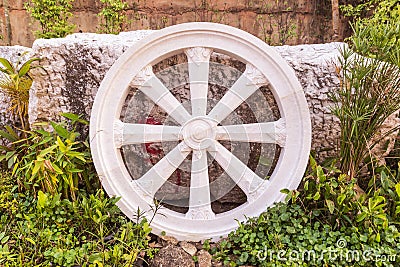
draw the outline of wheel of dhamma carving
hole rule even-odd
[[[285,188],[294,189],[300,182],[307,164],[311,140],[311,126],[307,104],[301,87],[293,71],[273,49],[254,36],[233,27],[210,23],[187,23],[166,28],[155,32],[138,42],[121,56],[108,72],[101,85],[95,99],[90,123],[90,136],[93,159],[103,186],[109,195],[121,197],[117,204],[127,216],[133,219],[139,207],[150,218],[155,215],[151,225],[156,235],[162,232],[182,240],[196,241],[209,238],[217,239],[235,229],[239,220],[258,215],[275,202],[282,200],[284,196],[280,191]],[[227,194],[243,198],[234,205],[225,209]],[[163,207],[153,214],[155,199]],[[273,118],[264,115],[274,109],[278,110]],[[274,103],[267,102],[266,91],[270,92]],[[258,171],[265,164],[270,165],[268,172]]]

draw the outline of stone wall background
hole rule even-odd
[[[269,0],[143,0],[125,0],[129,5],[127,12],[129,18],[132,22],[124,27],[126,31],[130,30],[151,29],[156,30],[168,26],[185,22],[206,21],[227,24],[242,29],[255,35],[271,44],[281,45],[290,44],[326,43],[332,40],[331,21],[331,0],[287,0],[283,1]],[[38,25],[32,22],[24,7],[25,0],[0,0],[0,34],[4,38],[0,41],[0,45],[11,45],[18,44],[30,47],[35,39],[32,32],[38,29]],[[71,21],[77,25],[76,32],[97,32],[99,21],[97,14],[101,9],[101,4],[99,0],[75,0],[73,12],[74,16]],[[339,34],[340,39],[346,36],[346,22],[344,19]]]
[[[92,104],[96,93],[101,82],[107,71],[122,53],[138,40],[151,33],[151,31],[136,31],[123,33],[118,35],[78,34],[71,35],[65,38],[46,40],[36,40],[32,48],[32,56],[41,57],[40,65],[44,68],[35,69],[35,77],[30,99],[29,118],[31,123],[39,121],[58,120],[60,112],[70,112],[83,114],[85,118],[89,119]],[[289,46],[278,46],[274,49],[293,67],[306,95],[310,110],[313,130],[313,150],[317,151],[319,156],[323,158],[331,156],[335,153],[335,149],[340,130],[338,122],[330,111],[331,103],[328,98],[327,93],[339,83],[332,61],[336,59],[338,55],[337,47],[341,43],[329,43],[324,44]],[[13,54],[0,54],[0,56],[7,57]],[[20,49],[13,47],[7,47],[11,49]],[[6,111],[3,104],[2,111]],[[3,120],[1,124],[7,122]]]

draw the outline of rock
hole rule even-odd
[[[196,246],[192,244],[185,241],[181,241],[183,242],[179,242],[181,243],[179,244],[182,249],[190,255],[193,256],[196,254],[197,250]]]
[[[165,243],[175,245],[179,244],[178,243],[178,241],[175,237],[169,236],[160,236],[160,240],[161,239],[166,242],[163,243]]]
[[[70,112],[84,115],[84,119],[89,119],[92,104],[99,86],[109,68],[126,49],[153,31],[134,31],[136,32],[122,33],[118,35],[85,33],[79,33],[70,35],[65,38],[51,39],[39,39],[35,41],[32,48],[35,55],[41,58],[40,64],[44,69],[37,69],[35,76],[35,81],[32,88],[29,113],[29,118],[30,124],[37,121],[58,120],[60,112]]]
[[[312,125],[312,150],[316,151],[317,159],[322,160],[336,155],[338,147],[337,146],[340,135],[340,127],[338,119],[332,114],[330,108],[333,104],[328,97],[328,93],[335,88],[339,86],[339,80],[336,74],[333,62],[336,60],[339,55],[338,46],[343,45],[339,43],[329,43],[325,44],[306,45],[290,46],[280,46],[275,48],[293,69],[302,86],[309,106]]]
[[[196,266],[191,256],[187,253],[180,247],[175,246],[171,245],[167,245],[167,246],[161,249],[155,256],[151,261],[149,266],[152,267],[163,267],[178,266],[192,267]]]
[[[204,246],[204,241],[200,241],[202,242],[197,242],[193,244],[196,246],[197,250],[202,250]]]
[[[394,133],[387,135],[385,134],[393,129],[393,125],[400,125],[399,111],[397,111],[387,118],[387,119],[382,126],[374,139],[371,143],[376,143],[376,144],[371,151],[372,155],[376,158],[379,164],[382,165],[386,164],[385,161],[385,157],[389,156],[390,152],[394,149],[396,138],[399,131],[395,131]]]
[[[159,243],[155,242],[151,242],[150,244],[149,242],[149,247],[154,248],[162,248],[163,246]]]
[[[212,265],[212,257],[208,252],[204,250],[200,250],[197,254],[198,261],[199,267],[211,267]]]

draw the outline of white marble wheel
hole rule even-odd
[[[103,185],[109,195],[122,197],[117,206],[131,219],[139,207],[143,211],[148,211],[146,216],[152,216],[149,206],[153,204],[155,194],[187,156],[192,154],[189,206],[188,211],[184,214],[165,208],[156,216],[151,226],[156,234],[164,232],[181,240],[196,241],[209,238],[217,239],[235,229],[239,220],[258,215],[275,202],[282,200],[283,196],[280,190],[284,188],[295,189],[300,182],[307,164],[311,140],[311,127],[308,107],[301,87],[293,71],[275,51],[261,40],[241,30],[225,25],[210,23],[187,23],[166,28],[155,32],[137,43],[123,54],[108,72],[101,85],[95,99],[90,122],[90,136],[92,153],[95,165]],[[209,65],[210,55],[214,52],[225,54],[246,64],[246,70],[215,106],[207,114],[207,100]],[[219,124],[241,104],[262,86],[269,85],[279,109],[281,118],[275,121],[223,126]],[[219,142],[223,140],[246,142],[269,143],[280,145],[281,149],[278,161],[269,179],[261,178]],[[152,66],[163,59],[185,52],[188,62],[191,105],[192,109],[189,113],[153,73]],[[217,214],[213,212],[211,205],[207,157],[212,156],[246,195],[247,202],[229,211]],[[129,90],[132,85],[136,87],[175,120],[179,125],[175,126],[125,123],[120,120],[122,109]],[[121,155],[121,146],[163,141],[176,141],[180,143],[141,177],[131,177]]]

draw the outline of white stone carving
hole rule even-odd
[[[121,147],[123,144],[123,139],[124,125],[120,120],[116,120],[114,123],[113,129],[114,135],[114,141],[116,148],[121,148]]]
[[[143,86],[144,83],[151,79],[154,75],[151,65],[148,65],[140,71],[131,82],[131,86],[135,87],[139,87]]]
[[[267,181],[263,181],[262,183],[258,185],[254,188],[252,188],[247,196],[247,201],[249,202],[253,202],[257,200],[267,188],[269,184],[269,182]]]
[[[208,238],[217,239],[233,230],[237,227],[236,220],[243,220],[247,217],[258,216],[268,206],[285,198],[279,190],[285,188],[294,189],[298,186],[306,168],[311,142],[311,126],[308,107],[300,85],[292,70],[280,56],[266,44],[250,34],[229,26],[211,23],[188,23],[163,29],[149,36],[138,45],[126,51],[109,71],[104,79],[96,96],[91,117],[90,130],[93,159],[98,172],[104,174],[103,186],[110,195],[121,196],[119,206],[128,216],[138,209],[145,210],[153,204],[152,199],[173,173],[183,164],[190,165],[189,211],[185,214],[176,212],[167,208],[162,209],[162,215],[156,215],[152,223],[152,229],[157,234],[164,232],[181,240],[197,241]],[[147,86],[142,92],[178,122],[178,126],[156,125],[122,124],[118,119],[126,97],[124,88],[120,85],[140,87]],[[213,50],[223,53],[247,63],[246,71],[211,110],[206,114],[209,58]],[[159,79],[155,77],[150,64],[155,64],[168,56],[177,55],[184,50],[190,63],[196,63],[189,68],[192,114],[188,112]],[[272,122],[263,122],[222,126],[218,125],[260,87],[269,84],[282,115],[282,119]],[[221,143],[224,139],[240,142],[256,142],[277,144],[284,147],[282,151],[277,165],[268,181],[258,175]],[[238,185],[248,198],[248,202],[226,213],[215,214],[211,208],[211,195],[208,162],[213,158],[222,167],[227,175]],[[164,138],[177,144],[140,177],[131,177],[121,155],[119,147],[129,144],[158,142]],[[126,77],[126,73],[132,73],[132,77]],[[128,129],[124,140],[124,128]]]
[[[186,217],[191,219],[192,220],[209,220],[215,218],[215,215],[209,207],[197,207],[190,209],[186,215]]]
[[[246,76],[253,84],[259,86],[257,87],[264,86],[265,86],[269,84],[268,80],[265,78],[264,74],[259,71],[255,66],[249,63],[247,63],[246,66],[245,74]]]
[[[185,51],[185,55],[186,53],[188,59],[188,63],[194,63],[198,65],[202,62],[208,62],[213,51],[211,49],[203,47],[192,47],[194,48],[186,49]]]
[[[286,124],[285,119],[281,118],[275,124],[275,128],[276,142],[280,147],[284,147],[286,142]]]

